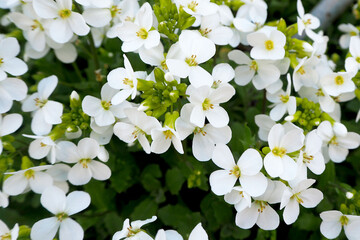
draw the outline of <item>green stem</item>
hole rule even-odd
[[[83,77],[75,61],[74,63],[73,61],[72,65],[78,77],[81,81],[81,82],[85,82],[86,81]]]
[[[88,36],[91,50],[94,62],[95,67],[95,71],[96,70],[100,69],[100,65],[96,50],[95,45],[91,32],[90,32]]]

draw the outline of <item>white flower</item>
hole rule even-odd
[[[286,153],[291,153],[301,149],[303,147],[304,137],[302,130],[296,129],[285,132],[285,128],[280,124],[275,124],[271,129],[269,133],[268,140],[269,147],[271,151],[265,156],[264,161],[264,167],[268,174],[272,177],[279,177],[285,180],[291,180],[295,178],[297,170],[297,163]]]
[[[197,224],[190,234],[188,240],[207,240],[209,239],[207,234],[203,228],[201,223],[200,223],[198,224]]]
[[[164,47],[162,43],[160,41],[159,45],[149,49],[144,48],[140,48],[139,53],[139,55],[142,61],[152,66],[156,66],[160,68],[162,68],[162,70],[167,71],[168,69],[166,65],[166,60],[165,56],[169,57],[169,53],[166,55],[164,52]]]
[[[298,34],[301,35],[305,29],[306,34],[307,33],[319,27],[320,26],[320,22],[318,18],[309,13],[305,14],[305,11],[302,3],[301,0],[297,0],[297,10],[299,15],[297,18]]]
[[[331,160],[337,163],[339,163],[345,160],[349,152],[348,148],[349,149],[355,149],[359,146],[360,142],[360,138],[359,134],[352,132],[348,132],[346,128],[343,124],[336,122],[332,125],[329,121],[324,121],[317,127],[317,133],[322,139],[327,146],[328,144],[328,154]]]
[[[253,60],[248,57],[245,53],[239,50],[232,50],[228,55],[230,60],[234,61],[236,63],[240,65],[235,68],[235,81],[238,85],[242,86],[247,85],[251,80],[254,85],[256,89],[260,90],[266,88],[277,81],[281,75],[280,71],[273,62],[264,60]]]
[[[78,142],[78,146],[71,142],[63,141],[58,143],[58,147],[60,150],[57,155],[57,159],[64,162],[69,163],[76,163],[70,170],[68,174],[68,181],[74,185],[83,185],[89,182],[93,178],[102,181],[107,179],[111,177],[111,172],[110,168],[106,165],[100,162],[93,159],[99,155],[100,151],[100,147],[97,141],[93,139],[89,138],[83,138]]]
[[[10,230],[4,222],[0,220],[0,239],[9,240],[14,240],[18,239],[19,231],[19,227],[17,223],[14,225],[13,229]]]
[[[294,88],[296,92],[303,86],[310,87],[314,87],[318,83],[319,77],[319,76],[315,68],[315,67],[319,61],[317,57],[314,56],[309,58],[306,57],[300,60],[299,64],[295,67],[293,74],[293,80]]]
[[[59,228],[59,240],[65,240],[69,239],[76,240],[82,240],[84,236],[84,232],[81,226],[77,222],[70,218],[70,216],[83,210],[89,206],[90,202],[90,196],[88,193],[81,191],[74,191],[67,195],[60,189],[56,187],[48,187],[43,193],[40,200],[43,207],[56,216],[44,219],[37,222],[32,226],[31,233],[31,239],[36,240],[52,240],[55,236]]]
[[[11,134],[18,130],[22,124],[23,120],[22,116],[19,114],[9,114],[4,116],[4,118],[0,113],[0,155],[1,155],[3,148],[1,137]]]
[[[300,211],[299,204],[306,208],[313,208],[318,205],[323,198],[323,193],[317,189],[313,188],[308,188],[316,182],[312,179],[305,179],[299,183],[294,186],[291,186],[291,188],[287,187],[286,188],[282,196],[281,204],[280,209],[285,208],[283,214],[284,220],[287,225],[291,224],[295,222],[298,217]]]
[[[228,27],[226,27],[220,24],[220,18],[219,14],[214,14],[202,17],[201,21],[201,25],[199,30],[202,36],[206,37],[212,41],[217,45],[227,45],[232,37],[233,33],[233,31]]]
[[[159,229],[155,237],[155,240],[183,240],[183,238],[177,231],[173,230],[168,230],[164,231],[163,229]]]
[[[360,37],[358,36],[354,37],[351,37],[350,42],[349,50],[351,55],[351,57],[346,58],[345,65],[345,67],[346,71],[351,72],[355,72],[357,73],[360,69]]]
[[[142,6],[138,11],[134,22],[130,21],[125,21],[118,29],[117,36],[123,41],[122,48],[122,52],[132,52],[137,50],[144,46],[145,48],[149,49],[158,45],[160,41],[160,33],[156,30],[150,30],[153,26],[153,12],[149,3],[145,2]]]
[[[222,195],[231,192],[238,178],[242,187],[250,196],[259,196],[263,194],[267,187],[267,179],[260,171],[262,167],[262,159],[259,153],[254,149],[247,149],[241,156],[236,164],[229,148],[223,144],[218,144],[215,148],[212,159],[215,164],[224,170],[217,170],[210,175],[209,181],[213,192],[217,195]]]
[[[349,23],[345,24],[340,24],[338,28],[340,31],[346,33],[340,36],[339,43],[342,49],[348,49],[349,48],[350,40],[352,36],[359,36],[359,29],[358,29],[353,25]]]
[[[40,52],[44,51],[47,45],[46,42],[46,34],[44,26],[46,26],[45,22],[41,18],[37,16],[33,9],[30,3],[28,8],[27,6],[27,11],[23,13],[16,12],[12,12],[8,15],[12,22],[14,22],[17,27],[23,30],[24,37],[26,38],[31,46],[35,51]]]
[[[130,108],[123,110],[128,118],[129,122],[119,122],[114,125],[114,134],[121,140],[127,143],[132,143],[137,140],[139,141],[145,152],[149,154],[151,152],[151,148],[148,140],[146,136],[151,134],[152,129],[160,129],[161,127],[159,121],[155,118],[147,115],[143,112],[139,111],[135,108]]]
[[[175,0],[175,4],[176,3],[178,7],[182,6],[185,12],[196,17],[196,21],[193,26],[198,26],[203,18],[200,17],[210,15],[216,13],[218,7],[219,6],[214,3],[210,2],[210,0]]]
[[[346,237],[350,240],[357,240],[360,235],[360,217],[352,215],[343,215],[340,211],[332,210],[330,211],[321,212],[320,216],[323,221],[320,226],[320,231],[326,238],[331,239],[335,239],[340,233],[343,225]]]
[[[352,80],[355,74],[354,72],[339,72],[337,73],[333,73],[326,75],[325,76],[321,78],[320,82],[322,86],[324,91],[325,91],[331,96],[338,96],[343,93],[352,92],[357,88]]]
[[[56,160],[56,156],[57,148],[56,143],[52,140],[50,136],[40,136],[25,135],[23,136],[35,139],[35,140],[30,143],[28,151],[31,158],[37,159],[41,159],[45,157],[47,157],[51,164],[54,164]]]
[[[263,28],[263,29],[253,33],[247,35],[247,40],[249,44],[253,47],[250,53],[251,57],[255,59],[278,60],[282,59],[285,55],[285,51],[284,47],[286,43],[286,39],[285,35],[281,32],[275,29],[268,29]]]
[[[23,100],[26,96],[28,88],[27,88],[26,84],[22,80],[15,78],[7,78],[3,80],[0,80],[0,114],[8,111],[12,108],[13,100],[19,101]]]
[[[108,74],[107,79],[109,86],[115,89],[121,90],[115,94],[111,99],[111,103],[115,105],[119,104],[125,101],[129,97],[131,96],[131,99],[134,99],[137,93],[137,78],[144,79],[146,78],[146,72],[140,71],[134,72],[132,67],[128,59],[124,53],[124,64],[125,68],[121,67],[113,70]]]
[[[63,106],[62,104],[48,99],[57,86],[58,80],[59,79],[53,75],[43,79],[39,82],[38,87],[38,92],[32,94],[23,102],[22,109],[25,112],[33,112],[33,118],[31,124],[31,128],[33,132],[37,135],[43,135],[48,134],[51,130],[53,124],[58,124],[62,122],[61,118],[63,111]]]
[[[50,168],[45,171],[45,173],[49,174],[53,179],[53,185],[61,189],[66,193],[68,192],[69,188],[69,186],[67,182],[68,178],[68,173],[71,168],[68,165],[59,163],[61,164],[56,164],[54,165]]]
[[[170,57],[167,57],[166,64],[170,72],[174,75],[183,78],[189,77],[190,83],[196,87],[199,87],[203,85],[211,85],[213,81],[211,74],[198,65],[207,61],[214,56],[216,50],[215,45],[212,41],[206,38],[201,36],[199,32],[196,32],[188,30],[183,30],[179,37],[179,42],[173,45],[172,46],[169,51],[176,51],[177,55],[170,59]]]
[[[114,123],[116,118],[125,118],[126,116],[123,111],[126,108],[132,107],[130,103],[124,100],[121,104],[113,105],[111,102],[111,100],[119,91],[110,87],[109,84],[104,84],[101,90],[101,99],[96,98],[92,96],[85,96],[82,102],[82,106],[84,113],[90,116],[94,117],[96,124],[101,127],[110,125]]]
[[[291,115],[295,114],[296,110],[296,99],[294,96],[290,96],[291,92],[291,81],[290,74],[288,74],[287,77],[288,83],[287,87],[286,92],[285,92],[281,89],[273,94],[267,92],[266,97],[270,102],[275,103],[271,106],[273,107],[271,111],[270,112],[270,116],[272,120],[277,121],[281,119],[287,111],[289,115]]]
[[[130,239],[137,240],[135,239],[148,240],[152,240],[153,238],[148,235],[145,231],[141,229],[142,226],[149,223],[153,222],[158,218],[154,215],[151,219],[134,221],[130,223],[129,218],[124,221],[122,230],[117,232],[113,235],[112,240],[119,240],[124,238],[126,239]]]
[[[180,154],[184,153],[182,144],[178,132],[174,130],[174,129],[167,126],[166,126],[162,128],[155,128],[151,130],[151,136],[153,141],[151,145],[151,151],[155,153],[159,154],[163,153],[168,150],[172,143],[175,148]]]
[[[245,229],[251,229],[256,223],[262,230],[272,230],[276,229],[279,225],[280,221],[279,217],[277,213],[270,205],[271,204],[280,202],[281,197],[286,185],[279,181],[274,181],[268,180],[268,186],[264,194],[258,197],[252,202],[251,207],[244,208],[242,211],[237,212],[235,222],[238,227]]]
[[[233,21],[234,23],[234,17],[231,9],[226,5],[220,5],[218,11],[220,18],[221,23],[226,26],[230,27],[230,28],[232,31],[232,37],[233,38],[229,39],[229,45],[233,47],[237,47],[242,39],[241,34],[234,26]]]
[[[229,121],[229,117],[227,113],[223,108],[219,106],[220,103],[224,103],[230,100],[230,99],[235,93],[235,89],[230,85],[225,85],[216,89],[213,89],[207,86],[196,88],[191,85],[187,89],[186,94],[190,96],[188,98],[193,108],[192,109],[190,117],[190,122],[201,128],[204,126],[206,117],[212,126],[219,128],[227,125]]]
[[[4,193],[5,192],[0,191],[0,207],[6,208],[9,204],[9,199],[7,198],[9,198],[8,194]]]
[[[251,206],[251,197],[245,190],[245,189],[239,186],[234,186],[230,193],[225,194],[224,199],[227,203],[232,204],[233,204],[237,212],[239,212],[248,207],[249,209]]]
[[[300,155],[298,161],[300,164],[299,168],[308,168],[315,174],[320,175],[325,169],[325,163],[324,158],[321,151],[322,145],[322,140],[318,135],[315,130],[313,130],[306,135],[305,144],[305,148],[300,151]]]
[[[262,141],[268,141],[268,136],[271,129],[276,123],[276,122],[271,119],[268,115],[263,114],[259,114],[255,116],[255,122],[259,129],[258,135],[259,137]]]
[[[44,0],[33,0],[33,6],[35,11],[37,15],[45,19],[49,19],[49,35],[55,42],[62,43],[66,43],[73,37],[74,33],[80,36],[83,36],[88,34],[91,29],[87,26],[83,17],[80,13],[74,12],[72,10],[72,0],[58,0],[54,1]]]
[[[196,159],[200,161],[208,161],[212,157],[214,149],[216,144],[227,144],[231,139],[231,130],[229,126],[225,126],[220,128],[215,128],[210,124],[206,124],[203,128],[198,127],[190,122],[192,106],[189,104],[182,106],[181,112],[181,116],[175,120],[175,127],[180,136],[180,139],[183,140],[187,137],[192,133],[194,133],[194,136],[192,144],[192,148],[193,154]]]
[[[235,74],[235,72],[233,68],[227,63],[220,63],[215,66],[212,71],[213,82],[211,86],[213,88],[218,88],[227,84],[234,78]]]
[[[27,72],[28,68],[25,62],[18,58],[16,58],[20,51],[20,46],[16,38],[12,37],[1,39],[0,40],[0,81],[5,80],[7,76],[6,72],[14,76],[19,76]]]
[[[21,194],[30,189],[36,193],[42,193],[47,187],[52,186],[53,180],[49,174],[42,172],[42,171],[47,169],[51,167],[51,165],[45,165],[43,166],[39,166],[30,168],[25,170],[21,170],[16,172],[12,172],[6,173],[12,175],[4,181],[3,187],[3,191],[9,195],[14,196]]]

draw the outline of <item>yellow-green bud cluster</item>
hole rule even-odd
[[[78,127],[79,129],[84,130],[88,129],[90,124],[90,120],[89,116],[84,113],[81,106],[81,100],[78,96],[77,98],[70,98],[70,112],[68,113],[63,114],[62,118],[62,122],[66,127],[67,131],[74,132],[78,131]]]
[[[239,0],[211,0],[211,2],[216,3],[218,5],[222,5],[224,4],[230,7],[233,11],[237,11],[241,6],[245,4],[243,1]]]
[[[156,16],[159,23],[158,27],[158,31],[163,34],[167,36],[171,41],[176,42],[179,37],[176,30],[179,29],[183,30],[188,28],[192,26],[195,21],[195,17],[193,17],[189,14],[184,11],[182,7],[178,9],[175,3],[170,0],[158,0],[156,4],[153,6],[154,12]]]
[[[335,121],[326,113],[321,110],[319,103],[315,103],[311,101],[306,98],[297,98],[297,111],[294,115],[292,122],[298,125],[302,128],[307,131],[311,131],[311,130],[319,125],[322,121],[326,121],[327,120],[331,122]]]
[[[148,81],[140,79],[139,78],[138,83],[137,90],[142,91],[140,97],[145,100],[141,102],[142,106],[146,107],[146,113],[157,118],[161,116],[166,112],[169,107],[173,106],[173,104],[177,102],[180,96],[185,96],[187,85],[183,83],[179,84],[176,80],[170,82],[165,80],[165,74],[161,69],[157,68],[154,71],[154,73],[156,82]]]

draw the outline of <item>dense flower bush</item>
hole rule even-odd
[[[360,34],[356,22],[360,17],[360,3],[353,4],[353,17],[349,13],[324,32],[319,19],[308,12],[315,1],[211,0],[1,0],[0,77],[0,239],[68,240],[73,239],[203,240],[208,239],[304,239],[337,238],[360,239],[360,153],[357,149],[360,144],[358,121],[360,117]],[[286,7],[288,13],[280,14]]]

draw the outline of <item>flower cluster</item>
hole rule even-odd
[[[37,221],[31,228],[30,239],[52,240],[58,233],[59,240],[84,238],[84,231],[80,224],[70,217],[89,207],[91,200],[90,195],[83,191],[70,191],[76,186],[85,186],[92,179],[106,182],[114,173],[108,161],[112,157],[109,149],[118,139],[131,146],[135,145],[147,154],[163,154],[173,147],[179,154],[191,154],[202,164],[214,164],[219,168],[210,174],[209,181],[212,192],[236,209],[235,225],[243,229],[250,229],[255,225],[264,230],[275,230],[280,224],[279,210],[286,224],[293,224],[299,217],[301,208],[315,208],[324,198],[324,194],[314,185],[317,177],[324,172],[328,164],[344,162],[352,149],[360,146],[360,135],[349,130],[341,120],[341,103],[360,97],[360,44],[359,29],[349,24],[343,24],[338,28],[345,33],[340,39],[340,46],[349,51],[344,66],[337,65],[326,54],[329,38],[316,30],[320,25],[319,19],[304,10],[301,0],[297,0],[297,22],[288,26],[284,19],[267,23],[267,4],[262,0],[242,0],[238,6],[207,0],[159,0],[152,6],[147,2],[141,5],[137,0],[38,0],[12,1],[4,0],[0,7],[9,10],[5,18],[21,30],[26,42],[24,52],[26,63],[19,58],[20,46],[16,37],[0,37],[0,158],[17,156],[11,135],[23,126],[23,118],[31,118],[30,128],[23,128],[24,137],[34,139],[26,147],[29,157],[23,156],[20,164],[7,164],[0,193],[0,207],[9,206],[9,196],[16,196],[30,191],[41,195],[40,204],[54,216]],[[54,92],[64,76],[33,74],[29,68],[34,60],[45,58],[52,48],[57,59],[64,63],[72,63],[75,70],[80,71],[75,63],[80,47],[94,55],[96,91],[71,91],[69,106],[64,105]],[[256,90],[264,92],[264,104],[269,101],[269,114],[257,114],[254,120],[258,128],[259,143],[246,147],[242,153],[229,144],[232,139],[231,116],[232,99],[251,82]],[[325,237],[332,239],[339,235],[343,225],[347,238],[359,239],[360,217],[359,212],[345,206],[340,211],[332,210],[322,212],[320,230]],[[140,227],[157,219],[153,217],[144,221],[124,221],[122,230],[113,234],[113,240],[130,239],[181,240],[182,236],[174,230],[159,230],[154,238]],[[99,64],[97,57],[109,39],[118,43],[120,63],[104,67]],[[18,224],[11,230],[0,220],[0,239],[16,239],[20,233]],[[188,240],[209,239],[200,222],[189,235]],[[224,46],[226,62],[219,63],[214,60]],[[20,102],[22,114],[12,113],[14,101]],[[147,68],[140,69],[133,55]],[[39,164],[31,159],[48,161]],[[309,40],[299,40],[301,34]],[[86,49],[84,43],[90,44],[91,49]],[[30,81],[22,81],[31,77],[36,76]],[[34,79],[35,85],[27,86]],[[191,149],[186,148],[190,140]]]

